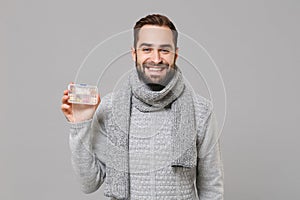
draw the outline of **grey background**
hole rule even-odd
[[[0,0],[0,13],[1,35],[0,40],[1,90],[0,181],[0,199],[16,200],[23,199],[103,199],[101,190],[89,195],[82,194],[71,166],[68,142],[68,127],[60,109],[62,92],[70,81],[74,80],[78,67],[90,50],[97,44],[115,33],[132,28],[137,19],[151,13],[162,13],[170,17],[180,31],[189,35],[202,44],[209,52],[219,67],[225,82],[227,94],[227,119],[222,135],[222,154],[225,172],[225,199],[297,199],[300,182],[300,160],[297,154],[300,141],[298,125],[300,109],[299,102],[299,41],[300,30],[299,26],[300,8],[300,1],[270,1],[231,0],[225,1],[153,1],[149,2],[137,1],[46,1],[30,0],[24,1]]]

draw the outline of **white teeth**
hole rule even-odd
[[[152,71],[161,71],[163,69],[161,68],[153,68],[149,67],[148,69]]]

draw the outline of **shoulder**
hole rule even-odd
[[[112,98],[113,94],[112,96],[113,93],[111,92],[105,95],[105,96],[101,98],[101,101],[99,106],[101,106],[105,108],[113,106],[112,105]]]
[[[212,101],[198,94],[193,94],[193,99],[195,110],[198,114],[199,112],[203,115],[208,115],[212,112],[213,108],[213,104]]]
[[[198,94],[193,94],[193,99],[195,112],[195,116],[197,127],[197,128],[201,128],[205,123],[213,111],[213,105],[212,101]]]
[[[112,93],[110,93],[106,94],[103,98],[102,96],[101,101],[96,111],[96,114],[98,118],[107,118],[112,109]]]

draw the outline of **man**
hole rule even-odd
[[[185,84],[180,70],[175,63],[178,57],[177,38],[177,31],[173,23],[165,16],[155,14],[139,19],[134,28],[134,45],[132,49],[132,57],[136,64],[136,69],[129,74],[127,81],[119,90],[107,95],[95,106],[82,106],[68,103],[68,91],[66,90],[62,99],[62,110],[71,125],[70,146],[72,154],[72,164],[82,186],[82,190],[86,193],[95,192],[104,182],[105,188],[105,195],[114,199],[181,199],[188,200],[192,199],[209,200],[223,199],[223,173],[214,114],[210,101],[198,95],[192,93],[191,89]]]

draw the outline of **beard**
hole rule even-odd
[[[159,91],[163,89],[169,83],[173,77],[176,69],[177,69],[177,66],[175,64],[171,65],[163,63],[156,64],[152,62],[143,63],[142,65],[141,65],[136,62],[135,61],[137,71],[138,73],[139,79],[145,83],[151,90],[155,91]],[[153,75],[147,75],[145,71],[145,69],[149,66],[155,67],[153,66],[159,67],[164,69],[162,70],[166,70],[166,74],[164,76],[160,77]],[[158,79],[156,80],[154,82],[154,79]]]

